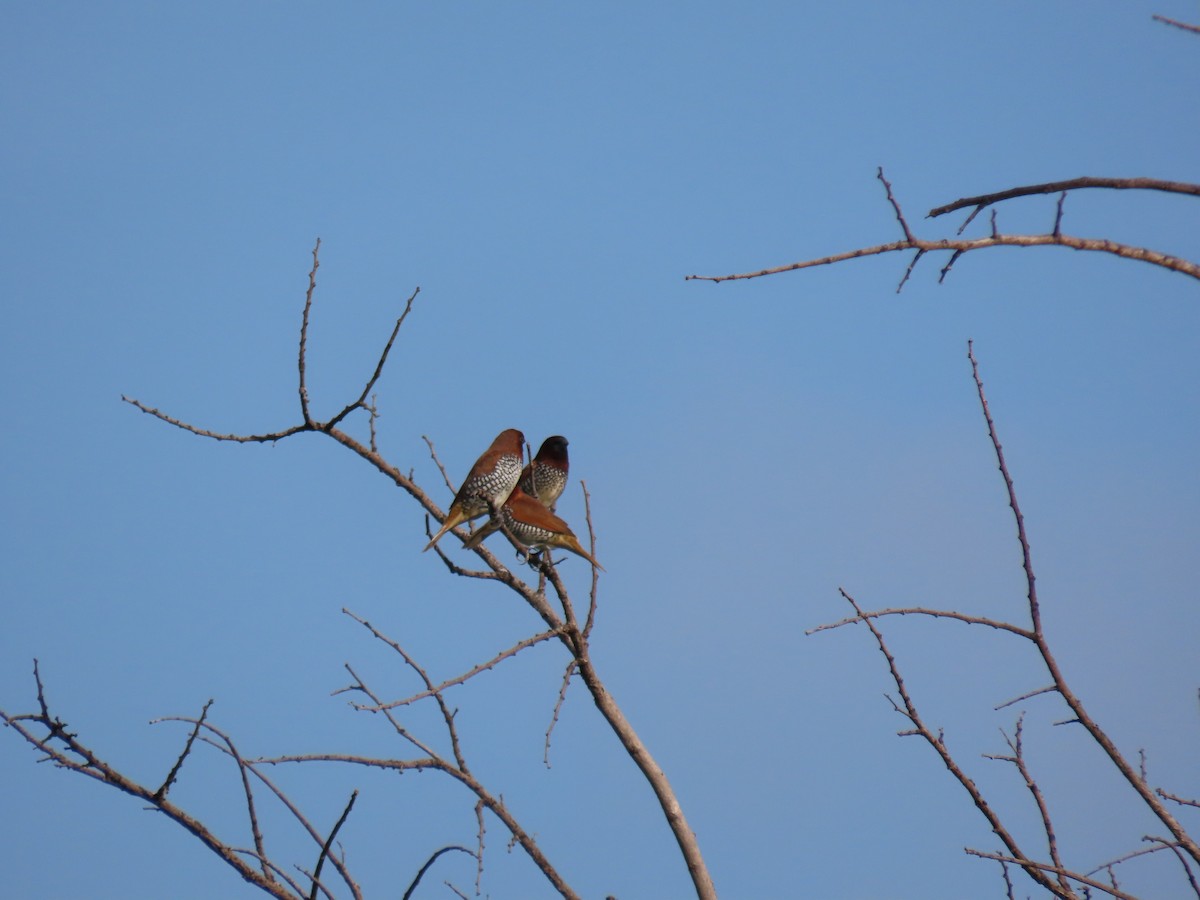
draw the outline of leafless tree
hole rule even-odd
[[[1015,521],[1025,582],[1028,622],[1020,624],[951,610],[916,607],[865,610],[847,590],[840,593],[854,612],[850,617],[812,629],[810,634],[857,624],[865,625],[883,656],[896,691],[890,702],[907,724],[898,734],[924,740],[967,794],[1001,844],[997,851],[967,848],[969,854],[1000,862],[1007,897],[1017,896],[1009,868],[1015,868],[1055,897],[1070,898],[1100,894],[1124,899],[1133,896],[1121,889],[1117,874],[1120,864],[1152,853],[1172,857],[1178,862],[1187,891],[1200,899],[1196,870],[1200,863],[1200,842],[1175,814],[1178,809],[1200,807],[1200,801],[1150,784],[1143,763],[1134,764],[1090,713],[1065,678],[1044,631],[1026,525],[986,396],[973,346],[968,341],[968,357],[979,400]],[[1044,695],[1056,695],[1066,706],[1069,722],[1082,727],[1136,797],[1166,832],[1142,838],[1147,846],[1088,869],[1073,868],[1064,861],[1047,799],[1024,754],[1024,712],[1017,716],[1012,733],[1004,735],[1007,752],[987,756],[1014,766],[1042,823],[1037,852],[1016,836],[968,773],[965,764],[952,753],[941,730],[934,730],[923,718],[883,634],[881,620],[899,615],[951,620],[996,630],[1028,642],[1035,648],[1047,681],[1045,686],[996,706],[998,710]],[[1163,192],[1191,199],[1200,198],[1200,185],[1145,177],[1113,178],[1084,177],[1017,187],[963,198],[929,210],[928,219],[961,210],[971,211],[952,237],[920,238],[914,233],[881,167],[876,174],[902,234],[898,240],[773,267],[726,275],[688,275],[686,279],[716,282],[752,279],[893,252],[913,252],[896,288],[900,292],[925,254],[943,252],[947,256],[938,278],[942,282],[964,254],[993,247],[1056,247],[1104,253],[1162,268],[1182,276],[1200,279],[1200,263],[1146,248],[1105,239],[1074,236],[1063,232],[1064,206],[1069,192],[1090,189]],[[995,206],[1019,197],[1057,194],[1052,227],[1044,234],[1005,234],[999,228]],[[991,208],[989,233],[973,239],[961,236],[979,213]],[[1156,16],[1160,22],[1191,32],[1200,32],[1200,27]]]
[[[572,678],[581,680],[599,712],[651,788],[682,853],[698,898],[706,900],[717,897],[697,842],[667,778],[606,687],[592,659],[589,640],[597,618],[599,583],[594,567],[586,607],[578,610],[548,551],[533,556],[508,533],[509,540],[533,568],[531,581],[511,569],[483,544],[473,549],[483,568],[465,569],[436,547],[450,574],[496,584],[518,595],[542,621],[544,628],[454,677],[438,681],[396,641],[350,610],[342,611],[389,648],[418,679],[423,689],[405,698],[388,699],[347,664],[351,683],[340,691],[358,698],[351,704],[360,711],[381,715],[411,755],[399,759],[331,753],[247,757],[237,750],[232,738],[209,721],[207,704],[198,717],[171,717],[191,727],[184,747],[159,786],[140,783],[103,760],[50,708],[36,660],[34,670],[38,706],[34,712],[15,714],[0,710],[0,717],[56,766],[94,778],[145,802],[188,830],[250,883],[277,897],[334,897],[334,884],[321,874],[327,861],[344,891],[356,899],[362,894],[341,853],[334,852],[335,838],[354,805],[354,794],[331,829],[323,835],[266,772],[271,766],[328,764],[394,771],[434,771],[453,779],[473,795],[477,828],[475,848],[445,847],[434,853],[413,879],[413,888],[439,855],[454,849],[476,857],[478,890],[484,862],[485,812],[501,822],[516,846],[520,846],[548,882],[566,899],[579,896],[538,845],[533,830],[519,822],[496,790],[484,784],[474,773],[445,693],[543,643],[556,643],[566,651],[561,685],[552,717],[552,730]],[[122,399],[148,415],[203,438],[234,443],[274,442],[307,432],[328,436],[391,480],[425,511],[427,535],[430,515],[441,523],[446,514],[414,479],[381,455],[376,440],[377,411],[372,393],[420,290],[416,289],[408,299],[359,395],[326,420],[316,419],[310,405],[306,372],[309,323],[316,290],[320,240],[312,250],[312,263],[302,315],[297,359],[300,422],[278,431],[244,435],[221,433],[188,423],[130,397]],[[170,788],[198,742],[218,750],[235,764],[242,785],[250,845],[221,836],[169,799]],[[311,869],[286,864],[269,855],[260,825],[256,786],[278,800],[311,837],[317,857]],[[400,711],[419,702],[436,704],[451,752],[439,754],[431,740],[414,733],[402,722]],[[368,436],[365,444],[340,426],[359,410],[367,414]],[[595,543],[587,488],[582,485],[592,553]],[[430,453],[452,492],[454,488],[437,458],[433,443],[426,438]]]
[[[1177,859],[1191,892],[1200,899],[1194,868],[1200,864],[1200,846],[1174,813],[1181,808],[1200,808],[1200,801],[1150,784],[1144,769],[1122,753],[1066,682],[1044,631],[1026,526],[984,390],[973,348],[967,346],[971,372],[1015,521],[1025,579],[1028,622],[1019,624],[951,610],[917,607],[865,610],[848,591],[841,592],[854,614],[812,632],[863,624],[883,655],[896,690],[891,703],[906,722],[902,735],[919,737],[929,745],[983,816],[1001,844],[998,850],[968,849],[974,855],[999,862],[1008,897],[1017,896],[1010,872],[1016,870],[1053,895],[1072,899],[1093,892],[1127,899],[1116,877],[1119,865],[1140,855],[1159,854]],[[578,896],[496,790],[475,776],[445,693],[541,644],[556,644],[565,650],[561,685],[551,722],[556,721],[570,681],[578,675],[602,716],[654,792],[701,900],[717,897],[696,840],[667,779],[604,685],[590,655],[589,639],[596,622],[599,586],[595,569],[585,609],[577,609],[549,554],[528,558],[536,577],[523,578],[481,544],[474,551],[483,568],[465,569],[437,550],[451,575],[498,584],[522,598],[545,627],[453,677],[438,681],[402,645],[349,609],[342,611],[395,654],[423,686],[415,694],[392,700],[347,665],[355,709],[383,716],[409,755],[387,758],[334,753],[245,756],[227,733],[209,721],[209,704],[196,716],[165,719],[188,725],[187,738],[160,784],[140,783],[100,757],[51,707],[35,660],[36,709],[25,713],[0,712],[0,718],[54,765],[91,778],[137,798],[187,830],[248,882],[277,898],[363,896],[336,838],[353,809],[358,792],[352,793],[336,821],[322,832],[268,774],[274,766],[324,764],[394,771],[432,771],[456,781],[472,795],[477,825],[474,848],[454,845],[437,848],[413,877],[405,898],[443,854],[460,851],[476,858],[477,892],[484,867],[485,818],[492,815],[563,898]],[[1007,750],[989,757],[1010,764],[1021,779],[1042,825],[1036,853],[1006,825],[944,740],[922,716],[883,634],[881,620],[908,614],[997,630],[1033,645],[1047,677],[1046,686],[1001,705],[1007,706],[1045,695],[1057,696],[1164,830],[1161,836],[1146,835],[1146,847],[1083,872],[1064,861],[1046,797],[1025,755],[1023,713],[1004,739]],[[1200,185],[1146,178],[1079,178],[1018,187],[964,198],[929,211],[931,219],[959,210],[972,210],[953,237],[922,238],[913,232],[881,168],[877,174],[902,235],[898,240],[741,274],[686,277],[716,282],[755,278],[893,252],[913,252],[897,289],[901,289],[925,254],[945,252],[941,281],[964,254],[992,247],[1056,247],[1111,254],[1200,280],[1200,263],[1108,239],[1074,236],[1063,231],[1065,200],[1071,191],[1098,189],[1164,192],[1200,198]],[[123,399],[146,414],[198,436],[222,442],[271,443],[310,431],[333,439],[403,490],[427,515],[440,522],[446,515],[414,478],[380,454],[376,439],[376,405],[372,393],[420,290],[410,295],[359,395],[326,420],[316,418],[310,405],[306,372],[308,332],[320,261],[317,241],[303,309],[297,358],[300,422],[282,430],[252,434],[223,433],[193,425],[133,398]],[[247,839],[222,836],[170,799],[171,788],[199,744],[233,762],[244,799]],[[310,867],[277,859],[269,853],[259,814],[262,793],[281,805],[311,838],[315,858]],[[1051,229],[1042,234],[1005,234],[999,228],[995,207],[1013,198],[1040,194],[1058,194]],[[419,702],[436,705],[450,753],[439,753],[431,740],[408,729],[399,712]],[[961,234],[984,209],[992,209],[989,233],[971,239]],[[368,438],[364,443],[341,426],[359,411],[367,414]],[[1156,16],[1170,26],[1194,33],[1199,27]],[[589,510],[588,527],[593,552],[595,541]]]

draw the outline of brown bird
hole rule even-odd
[[[451,528],[502,506],[516,486],[522,470],[524,437],[518,429],[507,429],[499,434],[488,449],[474,464],[458,491],[441,527],[424,549],[428,551]]]
[[[548,509],[553,511],[555,504],[565,489],[568,477],[567,438],[560,436],[551,436],[544,441],[532,462],[524,467],[519,483],[520,488],[528,495],[538,500]],[[500,529],[500,517],[492,517],[480,530],[479,538],[476,544]]]
[[[499,517],[515,538],[525,546],[540,549],[559,547],[569,550],[588,560],[591,564],[604,572],[603,568],[584,548],[566,523],[518,486],[513,491],[499,512]],[[468,538],[464,545],[465,549],[475,547],[488,535],[483,528]]]
[[[552,512],[567,483],[569,467],[567,447],[569,443],[564,436],[555,435],[545,439],[533,461],[524,467],[519,484],[524,492],[538,500]]]

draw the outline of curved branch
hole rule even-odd
[[[687,275],[684,280],[700,280],[718,282],[744,280],[899,251],[918,251],[922,253],[937,251],[950,251],[960,254],[993,247],[1025,247],[1054,246],[1081,251],[1102,252],[1122,258],[1144,262],[1200,280],[1200,264],[1150,249],[1124,244],[1106,239],[1086,238],[1053,233],[1038,235],[1011,235],[1001,234],[975,239],[906,239],[751,272],[715,276]],[[943,281],[948,268],[938,280]]]
[[[1033,866],[1046,872],[1078,882],[1088,887],[1102,892],[1120,900],[1138,900],[1138,898],[1083,875],[1052,865],[1030,861],[1023,862],[1022,860],[1000,854],[968,848],[964,848],[966,853],[982,858],[1025,866]]]
[[[1200,25],[1196,25],[1183,22],[1160,15],[1154,14],[1152,19],[1161,23],[1186,31],[1193,33],[1200,34]]]
[[[66,724],[60,719],[51,715],[46,703],[36,659],[34,669],[41,711],[35,714],[12,715],[0,708],[0,719],[19,734],[31,745],[43,752],[46,758],[59,767],[78,772],[140,799],[190,832],[243,878],[272,896],[292,900],[293,896],[284,885],[248,864],[235,849],[220,839],[202,823],[155,791],[132,780],[102,760],[73,734],[66,730]],[[44,736],[36,735],[26,726],[25,722],[33,722],[47,730]],[[52,746],[52,742],[61,743],[61,748]]]
[[[443,847],[433,853],[428,860],[424,863],[403,895],[401,900],[410,900],[413,893],[428,870],[436,861],[440,856],[448,852],[457,851],[463,852],[473,857],[477,857],[474,852],[464,847],[455,845]]]
[[[1157,251],[1104,239],[1078,237],[1061,233],[1062,203],[1060,199],[1052,233],[1036,235],[1005,235],[997,231],[993,213],[991,234],[985,238],[925,240],[917,237],[912,233],[881,167],[876,173],[903,233],[901,240],[756,271],[718,276],[687,275],[684,280],[703,280],[718,283],[726,281],[750,279],[898,251],[916,251],[897,288],[897,293],[901,290],[921,257],[930,252],[943,251],[953,254],[939,274],[939,284],[943,281],[959,257],[968,252],[994,247],[1023,247],[1054,246],[1081,251],[1100,252],[1153,265],[1200,280],[1200,264]],[[1110,179],[1085,177],[1077,179],[1016,188],[1001,192],[962,199],[930,211],[930,217],[968,206],[976,207],[959,231],[959,235],[978,212],[990,204],[1025,194],[1060,192],[1075,188],[1096,187],[1150,189],[1200,196],[1200,185],[1151,179]]]
[[[899,667],[880,630],[849,593],[839,587],[839,592],[855,611],[856,617],[866,624],[887,664],[890,674],[899,694],[900,704],[892,700],[893,707],[912,724],[912,728],[900,734],[920,737],[930,745],[959,784],[966,790],[975,806],[985,818],[995,834],[1012,855],[1010,861],[1020,866],[1031,879],[1056,896],[1064,896],[1058,885],[1043,872],[1041,865],[1034,862],[1023,852],[996,812],[990,806],[980,789],[953,757],[941,733],[935,733],[923,720],[909,692]]]
[[[989,437],[1005,484],[1009,502],[1017,528],[1017,537],[1021,550],[1034,643],[1057,691],[1081,725],[1106,754],[1122,776],[1154,814],[1168,829],[1183,850],[1196,861],[1200,863],[1200,847],[1151,788],[1141,773],[1126,760],[1107,733],[1097,723],[1067,683],[1044,635],[1029,542],[1014,486],[984,391],[972,342],[968,340],[968,355],[981,407],[988,427]]]
[[[809,635],[865,621],[871,619],[892,616],[918,615],[936,618],[945,618],[963,622],[967,624],[981,625],[1009,632],[1031,641],[1035,638],[1031,631],[1003,621],[951,611],[917,607],[891,608],[861,613],[832,623],[824,624],[804,631]]]
[[[1200,197],[1200,184],[1173,181],[1144,177],[1115,178],[1084,176],[1066,180],[1016,187],[994,193],[962,198],[929,211],[926,218],[934,218],[966,207],[976,207],[976,212],[992,204],[1022,196],[1056,193],[1079,189],[1098,188],[1121,190],[1152,190]]]
[[[472,572],[457,566],[438,548],[439,555],[454,574],[501,582],[523,598],[571,654],[596,705],[651,786],[682,851],[700,900],[715,900],[716,895],[694,835],[665,776],[606,689],[588,657],[587,637],[595,618],[596,573],[593,569],[591,602],[583,631],[579,626],[567,591],[547,553],[539,566],[541,574],[536,588],[518,577],[483,545],[473,549],[490,571]],[[211,439],[244,442],[276,441],[307,430],[328,435],[377,469],[413,498],[427,514],[443,522],[446,515],[413,479],[388,462],[376,449],[373,427],[368,446],[336,426],[355,409],[364,408],[374,415],[365,398],[377,381],[402,324],[411,309],[417,292],[410,297],[361,395],[326,423],[315,420],[309,412],[306,376],[306,352],[308,327],[315,289],[319,240],[313,251],[314,260],[303,310],[298,360],[302,424],[268,434],[245,435],[223,434],[194,426],[125,396],[124,400],[139,409],[183,430]],[[404,768],[441,768],[473,787],[482,803],[502,820],[564,896],[574,896],[516,822],[467,771],[452,734],[458,767],[433,755],[426,761],[403,763]],[[358,683],[350,688],[364,691],[383,714],[391,719],[390,712],[350,669]],[[549,604],[544,587],[551,583],[563,607],[565,621]],[[441,691],[418,669],[425,681],[426,694],[442,704]],[[363,762],[355,758],[326,756],[321,758],[346,762]],[[403,737],[417,743],[393,721]],[[452,727],[452,718],[443,707],[443,714]],[[594,538],[588,505],[589,534]],[[436,461],[432,443],[425,438]],[[285,761],[300,761],[297,756]]]
[[[254,764],[275,765],[290,763],[333,762],[395,771],[432,770],[441,771],[458,781],[471,791],[485,807],[503,823],[518,844],[526,851],[560,894],[569,900],[579,900],[578,896],[561,878],[541,850],[534,837],[524,830],[508,810],[501,799],[493,795],[469,772],[440,757],[411,760],[389,760],[346,754],[297,754],[254,760]]]

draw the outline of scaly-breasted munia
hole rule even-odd
[[[523,545],[537,549],[559,547],[575,552],[603,572],[603,568],[584,548],[566,523],[518,486],[499,510],[499,517],[512,535]],[[464,545],[465,549],[475,547],[487,536],[486,529],[480,529],[468,538]]]
[[[424,549],[429,550],[450,529],[464,522],[487,513],[493,508],[500,509],[516,486],[521,473],[524,456],[524,436],[518,429],[507,429],[499,434],[488,449],[474,464],[458,491],[441,527]]]
[[[566,486],[568,475],[567,438],[557,435],[546,438],[532,462],[524,467],[518,484],[525,493],[538,500],[551,512]],[[475,544],[499,530],[500,526],[500,517],[493,517],[480,530],[481,534]]]
[[[567,447],[569,443],[564,436],[555,435],[545,439],[533,461],[524,467],[518,484],[525,493],[538,500],[548,509],[553,510],[567,483],[569,467]]]

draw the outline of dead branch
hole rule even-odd
[[[456,851],[462,852],[474,857],[476,854],[464,847],[454,845],[441,848],[433,853],[428,860],[424,863],[405,892],[402,896],[402,900],[409,900],[425,874],[438,858],[447,852]]]
[[[1178,804],[1200,808],[1200,801],[1193,799],[1184,798],[1162,789],[1157,789],[1156,792],[1160,797],[1170,800]]]
[[[523,650],[560,635],[560,631],[545,631],[522,640],[485,662],[478,664],[463,674],[446,680],[436,686],[401,699],[388,702],[379,706],[351,702],[351,706],[359,711],[375,712],[410,705],[418,701],[431,697],[447,688],[463,684],[485,671],[492,669],[504,661],[513,657]],[[343,612],[363,624],[368,624],[344,608]],[[336,695],[356,688],[352,686],[339,689],[332,693]]]
[[[1016,525],[1027,589],[1027,599],[1032,628],[1032,640],[1037,648],[1056,690],[1074,715],[1074,720],[1084,727],[1095,742],[1101,747],[1122,776],[1193,860],[1200,862],[1200,846],[1174,817],[1138,772],[1120,752],[1113,741],[1091,716],[1065,680],[1043,631],[1036,582],[1024,520],[984,391],[972,342],[968,341],[968,356],[981,407],[988,427],[988,432],[1006,488],[1010,505]]]
[[[881,610],[865,612],[831,623],[820,625],[805,631],[806,636],[871,619],[875,619],[890,616],[902,616],[913,615],[954,620],[963,622],[967,624],[980,625],[1012,633],[1027,639],[1032,639],[1033,635],[1029,630],[1007,622],[953,611],[919,607],[889,608]]]
[[[347,804],[322,846],[317,862],[312,875],[312,888],[308,900],[316,900],[320,875],[325,859],[329,856],[330,850],[337,834],[346,820],[353,807],[358,795],[358,791],[354,789]]]
[[[210,698],[204,705],[200,717],[188,738],[181,753],[162,784],[155,793],[155,797],[161,800],[166,797],[167,793],[174,782],[183,763],[191,751],[196,738],[211,706],[214,701]]]
[[[567,649],[598,709],[653,789],[682,853],[700,900],[715,900],[716,896],[698,845],[665,774],[654,760],[605,687],[589,658],[588,635],[595,618],[597,574],[593,571],[591,601],[585,627],[580,629],[570,597],[549,554],[543,554],[538,566],[539,578],[536,588],[517,576],[483,545],[473,549],[487,569],[470,571],[455,564],[439,546],[438,553],[450,572],[459,576],[502,583],[521,597]],[[276,441],[305,431],[325,434],[370,464],[415,500],[426,514],[442,523],[446,515],[410,475],[388,462],[378,451],[371,419],[376,413],[366,399],[377,382],[402,325],[411,310],[419,288],[409,298],[360,395],[325,422],[316,419],[310,408],[307,386],[307,341],[319,265],[319,239],[313,249],[313,260],[302,316],[297,363],[301,423],[275,432],[247,435],[227,434],[195,426],[127,396],[124,400],[142,411],[193,434],[218,440],[241,442]],[[377,638],[388,642],[425,681],[425,694],[440,705],[453,736],[453,722],[441,696],[442,687],[436,686],[400,647],[376,631]],[[349,415],[360,408],[368,412],[370,435],[366,445],[339,427]],[[420,745],[383,706],[381,699],[347,666],[356,683],[348,689],[365,693],[403,737]],[[547,601],[547,585],[552,587],[564,613],[561,617]],[[451,483],[434,452],[432,441],[425,439],[448,487]],[[588,505],[589,532],[594,550],[595,538]],[[501,807],[485,804],[495,815]],[[456,744],[456,759],[462,760]],[[364,626],[376,630],[363,620]]]
[[[887,664],[891,677],[900,697],[900,702],[892,701],[893,708],[913,726],[899,733],[903,736],[919,736],[934,750],[955,779],[966,791],[976,807],[986,819],[991,829],[1011,854],[1010,861],[1022,868],[1031,879],[1058,897],[1075,898],[1074,892],[1065,892],[1042,871],[1042,866],[1033,862],[1021,849],[996,812],[992,809],[977,786],[961,767],[951,753],[941,732],[935,733],[923,720],[908,690],[897,663],[880,631],[871,617],[867,616],[848,592],[839,587],[839,592],[855,611],[857,618],[866,624]]]
[[[1074,715],[1069,721],[1082,725],[1159,820],[1171,831],[1172,840],[1161,840],[1177,854],[1191,879],[1191,869],[1185,855],[1198,862],[1196,843],[1170,814],[1162,801],[1176,797],[1150,790],[1143,767],[1135,770],[1092,718],[1066,682],[1045,637],[1029,539],[1013,481],[986,396],[972,342],[968,341],[968,360],[990,440],[1004,484],[1015,524],[1026,586],[1026,600],[1031,625],[1027,627],[958,612],[914,607],[865,612],[845,590],[839,589],[856,615],[809,630],[809,634],[858,623],[866,624],[885,658],[901,700],[892,700],[893,707],[912,724],[899,734],[921,736],[936,752],[956,780],[960,783],[1011,855],[993,854],[970,850],[972,854],[1017,865],[1044,888],[1061,897],[1075,897],[1071,881],[1124,898],[1114,880],[1110,888],[1085,876],[1064,867],[1046,802],[1025,761],[1022,742],[1023,718],[1018,718],[1015,737],[1005,736],[1012,755],[988,755],[993,759],[1010,762],[1018,769],[1039,811],[1051,861],[1043,864],[1022,853],[970,778],[953,759],[940,732],[935,734],[922,720],[875,621],[891,615],[922,615],[989,627],[1021,637],[1035,645],[1052,683],[999,705],[997,709],[1046,693],[1058,693]],[[1011,882],[1006,868],[1003,875],[1011,897]],[[1113,863],[1107,866],[1111,876]]]
[[[1189,24],[1160,15],[1154,14],[1151,19],[1185,31],[1193,33],[1200,34],[1200,25]]]
[[[1138,900],[1138,898],[1083,875],[1058,868],[1050,864],[1031,862],[1023,863],[1019,860],[1002,854],[983,851],[971,848],[964,848],[966,853],[977,857],[1025,866],[1026,865],[1082,884],[1089,888],[1100,891],[1119,900]],[[1055,891],[1056,896],[1077,896],[1073,891],[1068,895],[1064,895]]]
[[[573,659],[568,665],[564,673],[552,714],[551,721],[545,733],[543,761],[546,767],[550,769],[549,755],[552,733],[558,721],[564,703],[571,679],[575,672],[576,665]]]
[[[958,233],[982,210],[990,205],[1014,198],[1041,194],[1064,193],[1072,190],[1096,188],[1119,190],[1150,190],[1192,196],[1200,196],[1200,185],[1196,184],[1142,177],[1122,178],[1096,177],[1083,176],[1076,178],[1025,186],[1020,186],[988,194],[961,198],[948,204],[930,210],[926,218],[933,218],[968,207],[975,208]]]
[[[1023,751],[1023,728],[1024,712],[1017,717],[1014,736],[1001,732],[1011,751],[1010,756],[990,755],[986,758],[1009,762],[1016,767],[1033,799],[1038,810],[1047,842],[1047,849],[1053,866],[1058,870],[1063,870],[1063,863],[1059,854],[1056,835],[1044,796],[1039,786],[1029,770]],[[1058,874],[1059,884],[1065,893],[1070,890],[1065,874]]]
[[[405,760],[386,759],[335,753],[293,754],[252,760],[254,765],[307,764],[321,762],[354,765],[391,771],[440,771],[455,779],[475,795],[485,808],[499,819],[509,831],[515,843],[522,847],[561,895],[569,900],[579,900],[578,896],[559,876],[549,860],[545,857],[533,836],[523,829],[498,796],[492,794],[467,770],[440,756]]]
[[[56,766],[85,775],[141,800],[190,832],[245,880],[272,896],[292,900],[296,897],[285,885],[248,864],[236,849],[219,838],[203,824],[166,798],[157,796],[157,791],[137,783],[104,761],[74,734],[68,731],[65,722],[52,714],[46,701],[38,664],[35,659],[34,672],[40,712],[25,714],[11,714],[0,708],[0,718],[30,744],[44,754],[43,758]],[[33,728],[44,729],[46,734],[36,734]]]
[[[1147,248],[1139,247],[1101,238],[1085,238],[1062,233],[1057,222],[1054,231],[1045,234],[1009,235],[996,232],[994,222],[991,236],[973,239],[922,239],[913,235],[880,167],[876,175],[884,186],[904,236],[901,240],[857,249],[837,254],[749,272],[716,276],[686,275],[684,280],[702,280],[716,283],[756,278],[894,252],[915,251],[914,256],[896,288],[901,290],[918,262],[928,252],[950,252],[952,256],[939,275],[939,283],[943,281],[957,259],[968,252],[995,247],[1025,247],[1056,246],[1080,251],[1099,252],[1146,263],[1200,280],[1200,264]],[[1005,198],[997,194],[964,199],[932,211],[931,215],[968,205],[977,205],[976,212],[987,204],[971,203],[993,197],[992,203]],[[1174,184],[1197,189],[1174,191],[1178,193],[1200,193],[1200,186],[1168,182],[1158,184]],[[1066,182],[1012,189],[1040,194],[1032,188],[1052,187]]]
[[[1089,876],[1105,871],[1109,872],[1111,878],[1116,867],[1132,860],[1163,852],[1171,852],[1181,864],[1193,893],[1200,898],[1200,886],[1197,882],[1186,857],[1181,853],[1177,844],[1159,837],[1145,835],[1141,840],[1151,843],[1151,846],[1132,851],[1121,856],[1110,860],[1085,873]]]

